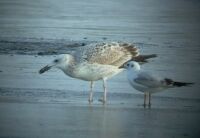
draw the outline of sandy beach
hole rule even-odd
[[[199,45],[200,41],[200,2],[195,0],[188,1],[178,0],[171,0],[167,1],[161,0],[150,1],[144,0],[139,1],[133,0],[120,1],[120,0],[85,1],[77,0],[79,1],[62,0],[58,1],[50,0],[41,0],[33,1],[19,0],[15,1],[9,0],[0,0],[0,138],[200,138],[200,130],[199,126],[200,120],[200,83],[199,71],[200,69],[200,49]],[[154,53],[159,54],[157,58],[150,60],[150,63],[141,66],[142,68],[164,77],[168,77],[180,81],[187,81],[196,83],[191,87],[170,89],[163,92],[154,94],[152,98],[152,107],[144,109],[142,105],[143,101],[143,94],[133,89],[128,83],[125,71],[108,80],[108,102],[105,106],[97,100],[103,95],[102,82],[98,81],[95,85],[94,92],[94,100],[93,104],[88,104],[88,97],[89,83],[84,81],[71,78],[65,75],[61,71],[54,69],[42,75],[38,73],[39,69],[47,64],[58,55],[74,50],[79,47],[95,42],[101,42],[104,41],[122,41],[134,43],[140,49],[142,54],[150,54]]]

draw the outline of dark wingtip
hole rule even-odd
[[[140,55],[136,57],[134,57],[131,59],[137,62],[141,62],[145,63],[148,62],[148,59],[157,57],[157,54],[152,54],[148,55]]]
[[[172,85],[178,87],[186,86],[190,86],[194,84],[193,82],[180,82],[174,81],[171,79],[165,78],[165,83],[166,81],[167,85]]]
[[[181,82],[174,82],[173,85],[179,87],[186,86],[190,86],[194,84],[194,83]]]
[[[150,57],[148,58],[154,58],[159,56],[156,54],[152,54],[148,56]]]

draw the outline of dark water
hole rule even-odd
[[[142,0],[138,1],[134,0],[78,0],[74,1],[68,0],[0,0],[0,138],[55,137],[120,137],[153,137],[176,137],[199,137],[200,93],[200,79],[199,75],[200,67],[200,4],[199,0]],[[77,80],[67,77],[59,71],[55,70],[43,75],[38,75],[38,70],[49,62],[57,55],[76,48],[90,43],[103,41],[127,41],[133,43],[140,48],[142,54],[148,54],[157,53],[158,57],[142,67],[147,70],[180,81],[187,81],[196,83],[192,87],[168,90],[164,92],[153,95],[153,104],[152,109],[144,109],[141,105],[143,98],[142,94],[131,88],[127,82],[126,77],[126,71],[108,81],[109,90],[108,97],[109,101],[107,106],[103,106],[98,101],[102,94],[101,82],[97,82],[95,86],[94,104],[90,106],[87,102],[89,83]]]

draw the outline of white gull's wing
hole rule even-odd
[[[93,64],[94,63],[105,65],[111,65],[119,67],[120,66],[129,60],[133,58],[132,57],[138,56],[139,53],[137,48],[133,45],[128,43],[117,43],[113,42],[111,43],[99,43],[92,44],[85,46],[79,48],[73,55],[74,56],[77,63],[80,63],[85,62]]]
[[[134,82],[144,86],[152,88],[159,87],[163,87],[165,84],[163,81],[156,77],[146,72],[141,72],[139,73],[138,73],[137,77],[133,80]]]

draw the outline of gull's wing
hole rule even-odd
[[[153,88],[156,87],[161,87],[165,85],[165,83],[163,81],[156,77],[146,72],[140,72],[137,76],[133,81],[136,83],[141,84],[139,85],[144,85],[144,86]]]
[[[111,43],[106,43],[92,44],[82,47],[79,48],[73,55],[75,58],[76,62],[80,63],[83,62],[87,62],[92,64],[95,63],[105,65],[111,65],[119,67],[120,66],[129,60],[139,55],[139,51],[133,44],[125,43],[117,43],[113,42]]]

